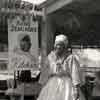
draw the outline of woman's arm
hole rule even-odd
[[[71,66],[71,72],[73,85],[77,87],[81,84],[80,77],[80,65],[78,61],[75,57],[76,56],[72,56],[72,60],[71,63],[72,61]]]
[[[69,66],[71,70],[71,75],[73,87],[75,100],[76,99],[79,97],[79,88],[81,83],[80,78],[80,65],[78,61],[75,57],[76,56],[71,55],[70,59],[69,60]]]

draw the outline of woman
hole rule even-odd
[[[39,71],[39,69],[38,69],[35,57],[31,55],[30,51],[31,47],[31,41],[29,35],[22,33],[24,34],[19,34],[18,39],[18,47],[14,49],[14,53],[13,54],[11,66],[16,69],[15,70],[17,73],[18,71],[18,76],[19,76],[18,78],[17,85],[15,88],[13,83],[13,86],[9,87],[10,88],[6,91],[6,95],[7,94],[11,96],[11,100],[19,100],[19,98],[16,98],[16,95],[21,95],[21,99],[22,97],[23,99],[24,95],[34,95],[32,94],[38,95],[38,93],[40,90],[40,85],[38,84],[33,84],[32,81],[31,72],[33,71],[37,72],[35,71]],[[35,76],[34,74],[34,77],[37,77],[37,75]],[[37,86],[37,90],[36,88]],[[14,98],[13,96],[14,94]],[[21,100],[23,100],[22,98]]]
[[[79,97],[79,89],[80,83],[79,68],[79,64],[75,57],[70,52],[69,53],[67,49],[68,43],[68,38],[64,35],[58,35],[55,40],[54,49],[48,56],[46,64],[47,65],[45,69],[44,70],[46,71],[46,75],[44,71],[42,75],[43,76],[43,80],[41,77],[41,79],[43,82],[43,83],[45,82],[44,79],[47,79],[48,80],[42,90],[37,100],[77,100]],[[81,98],[80,100],[82,100]]]
[[[22,68],[24,70],[18,71],[18,75],[19,73],[18,78],[21,82],[27,82],[31,81],[31,69],[36,70],[34,71],[38,70],[35,57],[33,55],[32,56],[30,52],[31,46],[31,40],[29,35],[27,34],[22,33],[24,34],[19,34],[18,39],[18,47],[14,49],[14,57],[12,59],[12,65],[14,69],[15,67],[15,71],[18,69]]]

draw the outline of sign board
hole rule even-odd
[[[8,19],[8,41],[9,45],[8,43],[9,47],[8,45],[9,49],[8,47],[9,57],[9,68],[12,69],[14,68],[10,68],[11,58],[13,55],[13,51],[18,45],[18,38],[19,34],[20,34],[24,33],[29,35],[31,39],[32,46],[31,47],[31,51],[30,49],[31,54],[35,56],[36,58],[38,54],[38,22],[37,21],[33,21],[32,18],[33,17],[27,16],[17,16],[16,18],[12,19]]]

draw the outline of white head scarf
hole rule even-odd
[[[56,36],[55,41],[55,45],[59,43],[59,42],[63,42],[66,48],[68,44],[68,37],[64,35],[61,34],[61,35]]]

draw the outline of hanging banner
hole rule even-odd
[[[17,48],[18,44],[18,36],[21,34],[28,34],[30,36],[32,45],[31,44],[31,48],[30,50],[31,54],[35,56],[36,58],[38,54],[38,23],[37,21],[33,21],[32,18],[33,17],[25,16],[17,16],[16,18],[12,19],[8,19],[8,41],[9,45],[8,43],[9,47],[9,67],[8,65],[9,69],[13,70],[13,67],[12,69],[10,65],[11,63],[11,59],[13,55],[13,51]]]

